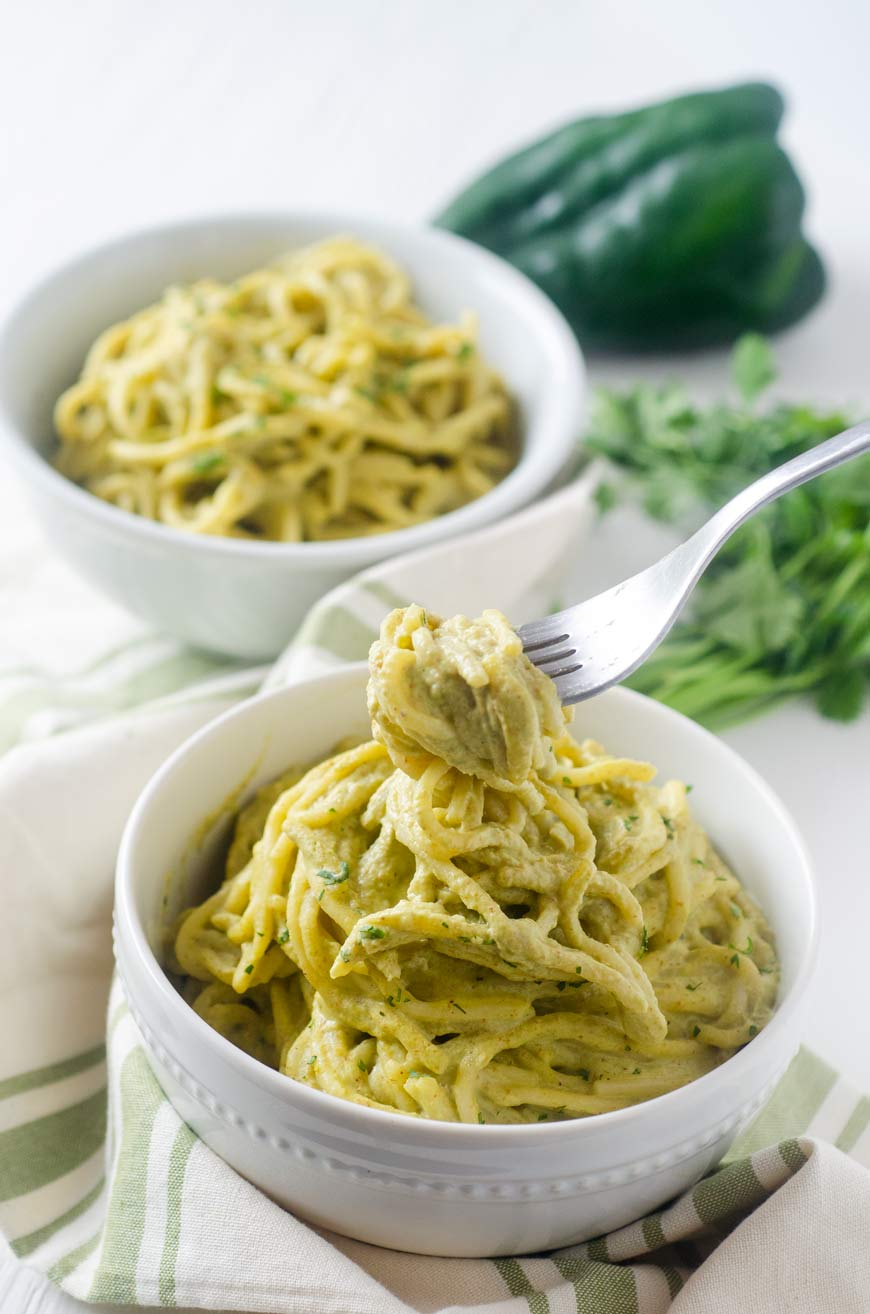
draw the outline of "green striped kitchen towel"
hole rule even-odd
[[[866,1237],[870,1216],[870,1105],[807,1052],[800,1055],[727,1164],[668,1209],[603,1239],[545,1256],[499,1260],[447,1260],[397,1254],[316,1231],[284,1212],[229,1169],[180,1121],[150,1072],[136,1027],[116,986],[109,996],[111,879],[118,836],[141,784],[174,746],[239,696],[240,688],[219,686],[163,698],[133,712],[18,748],[0,761],[0,869],[4,874],[4,950],[0,962],[0,1226],[15,1258],[0,1265],[0,1310],[14,1314],[59,1314],[91,1301],[112,1309],[131,1305],[304,1314],[461,1314],[614,1314],[730,1310],[864,1310],[870,1275]],[[435,611],[475,611],[494,604],[519,617],[564,550],[567,524],[579,529],[568,490],[510,524],[371,570],[318,603],[296,642],[268,677],[271,685],[364,654],[386,609],[414,598]]]

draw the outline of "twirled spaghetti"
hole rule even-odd
[[[524,657],[518,637],[498,612],[441,622],[412,606],[387,618],[370,657],[369,703],[375,736],[270,786],[240,814],[223,885],[206,902],[183,916],[174,946],[184,994],[201,1016],[228,1038],[289,1076],[358,1103],[436,1119],[499,1123],[567,1118],[618,1109],[680,1086],[720,1064],[767,1022],[774,1004],[779,968],[766,920],[692,818],[683,784],[651,785],[654,768],[569,737],[554,688]]]
[[[80,378],[56,403],[57,468],[94,494],[128,511],[201,534],[286,541],[337,539],[382,533],[428,521],[481,496],[505,475],[515,460],[513,410],[504,385],[477,353],[474,317],[467,313],[457,326],[432,324],[413,303],[407,275],[381,253],[350,238],[336,237],[297,251],[228,285],[211,279],[167,290],[160,302],[103,332],[89,352]]]

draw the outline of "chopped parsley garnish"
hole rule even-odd
[[[642,955],[647,953],[649,948],[649,939],[646,926],[642,926],[641,943],[641,947],[640,951]]]
[[[458,936],[458,941],[465,943],[472,943],[471,937],[465,936]]]
[[[753,1024],[749,1026],[748,1031],[749,1037],[752,1038],[758,1033],[758,1027]]]
[[[634,1067],[632,1075],[640,1075],[641,1073],[641,1068],[639,1067]]]
[[[574,972],[578,975],[582,975],[582,970],[584,970],[580,967],[576,967]],[[586,982],[584,982],[579,983],[582,984]]]
[[[548,1119],[549,1115],[547,1112],[542,1112],[537,1115],[537,1121],[543,1121]]]
[[[451,1004],[460,1012],[467,1015],[467,1011],[458,1003],[456,1001],[450,1000]]]
[[[449,923],[445,921],[442,921],[440,925],[446,929],[449,929]]]
[[[564,991],[568,983],[564,981],[557,981],[556,986],[557,990],[561,992]]]
[[[244,968],[245,974],[249,975],[253,973],[254,968],[254,964],[250,964]]]
[[[732,916],[736,919],[742,917],[742,912],[738,905],[733,902],[729,902],[729,906]]]
[[[346,861],[340,862],[340,869],[338,873],[328,869],[321,869],[316,874],[317,877],[323,880],[325,886],[332,887],[343,883],[348,880],[350,873],[350,868]]]
[[[359,1059],[357,1065],[360,1070],[364,1073],[369,1073],[370,1069],[368,1065],[361,1059]]]
[[[582,1068],[578,1070],[579,1075],[584,1081],[589,1082],[590,1080],[590,1073],[588,1069]]]
[[[485,1123],[485,1119],[482,1113],[479,1112],[477,1116],[478,1122],[479,1124],[484,1125]]]
[[[693,1037],[697,1037],[700,1033],[700,1027],[696,1024],[693,1028],[692,1033]]]
[[[703,868],[707,865],[703,860],[695,856],[692,860],[693,864],[697,865]]]
[[[614,801],[612,797],[605,797],[604,802],[605,806],[610,807],[612,806]]]
[[[566,786],[570,787],[572,783],[571,779],[567,776],[562,776],[562,783]]]
[[[473,344],[469,342],[464,342],[458,349],[456,354],[458,359],[463,361],[468,359],[474,354],[475,348]]]
[[[191,462],[191,467],[193,471],[199,474],[207,474],[213,472],[225,463],[225,457],[221,453],[215,452],[201,454],[193,458]]]
[[[673,821],[668,817],[662,815],[662,819],[669,837],[673,837],[675,833],[675,827]]]
[[[277,935],[277,942],[282,945],[288,943],[290,936],[289,931],[286,927]]]
[[[387,933],[385,929],[380,927],[369,925],[361,927],[360,934],[360,938],[371,941],[383,939]]]
[[[307,1066],[313,1066],[317,1061],[317,1055],[312,1055],[307,1061]]]
[[[639,814],[630,814],[629,816],[623,818],[623,823],[626,831],[630,833],[634,824],[639,820]]]
[[[700,987],[701,983],[693,983],[687,984],[686,989],[690,992],[694,992]]]
[[[739,967],[740,963],[740,958],[738,953],[734,953],[729,960],[731,964],[735,967]]]

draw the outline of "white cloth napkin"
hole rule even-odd
[[[803,1053],[737,1150],[737,1159],[666,1211],[598,1241],[545,1257],[496,1260],[448,1260],[402,1255],[316,1231],[285,1213],[227,1167],[181,1123],[148,1069],[134,1023],[116,992],[106,1010],[112,967],[110,940],[111,880],[118,839],[130,807],[148,776],[178,743],[234,700],[232,692],[211,690],[192,698],[189,693],[7,754],[0,764],[0,865],[4,896],[4,949],[0,960],[0,1228],[18,1259],[0,1267],[1,1314],[45,1314],[82,1308],[79,1302],[300,1314],[460,1314],[662,1311],[866,1311],[870,1285],[870,1172],[870,1102],[856,1095],[817,1059]],[[378,622],[388,608],[415,598],[437,613],[500,606],[517,620],[555,600],[554,570],[589,513],[588,489],[581,482],[495,528],[374,569],[330,594],[314,609],[301,634],[268,677],[272,685],[364,654]]]

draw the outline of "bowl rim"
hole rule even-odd
[[[133,252],[141,243],[207,229],[255,230],[258,225],[307,224],[334,232],[352,232],[390,252],[391,241],[412,240],[488,270],[523,304],[529,328],[544,345],[555,375],[547,400],[552,413],[545,418],[546,443],[525,441],[514,468],[494,487],[463,506],[421,524],[370,536],[300,543],[253,541],[192,533],[125,511],[87,491],[57,471],[21,430],[11,413],[3,369],[0,365],[0,438],[23,477],[64,500],[80,515],[91,516],[108,528],[148,543],[202,553],[213,559],[231,558],[327,566],[360,565],[412,550],[475,528],[512,513],[542,493],[567,464],[577,442],[587,391],[585,357],[564,316],[549,297],[521,271],[489,250],[457,234],[427,224],[399,223],[357,213],[300,207],[292,209],[236,211],[191,216],[136,228],[91,246],[48,270],[19,298],[0,323],[0,363],[23,316],[68,276],[127,248]],[[523,433],[527,440],[538,428],[531,419]]]
[[[791,877],[807,905],[809,930],[792,983],[763,1030],[724,1063],[683,1086],[634,1105],[584,1118],[533,1124],[472,1124],[424,1119],[361,1105],[300,1083],[258,1061],[216,1032],[181,998],[149,944],[135,910],[133,886],[137,846],[151,806],[181,762],[190,752],[234,721],[248,716],[255,705],[310,695],[316,687],[351,679],[361,680],[368,664],[357,662],[250,698],[217,716],[180,745],[149,780],[126,822],[118,853],[115,884],[116,960],[126,981],[127,973],[120,961],[119,940],[133,950],[150,983],[168,1008],[226,1063],[238,1066],[242,1075],[274,1097],[317,1118],[342,1123],[370,1136],[410,1133],[422,1145],[434,1149],[459,1136],[475,1150],[500,1144],[517,1148],[531,1136],[569,1139],[593,1135],[597,1129],[627,1129],[653,1116],[670,1114],[678,1127],[682,1107],[711,1091],[723,1071],[737,1084],[760,1052],[785,1031],[808,985],[818,953],[818,901],[812,865],[803,837],[787,809],[766,780],[727,744],[689,718],[637,692],[615,686],[600,697],[654,706],[664,720],[681,722],[694,737],[742,771],[782,827],[788,831],[800,860]]]

